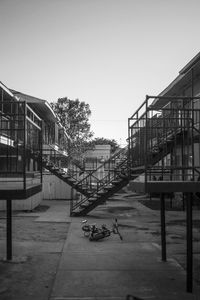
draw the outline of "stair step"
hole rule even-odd
[[[93,196],[93,198],[99,199],[97,198],[101,197],[101,195],[97,193],[96,192]]]
[[[63,176],[65,178],[71,178],[71,176],[70,175],[65,173]]]
[[[104,187],[104,189],[109,190],[113,188],[114,186],[113,184],[112,186],[108,186]]]
[[[86,191],[87,189],[87,187],[79,185],[80,184],[75,185],[80,189],[81,189]]]
[[[54,165],[53,165],[52,169],[55,170],[60,170],[60,168],[58,166]]]
[[[77,182],[76,181],[76,180],[70,177],[69,176],[68,181],[69,181],[73,183]]]
[[[75,215],[80,213],[82,210],[79,208],[81,207],[74,209],[72,213],[72,214],[76,214]]]
[[[52,168],[54,166],[53,163],[48,162],[47,164],[46,162],[46,167],[48,167]]]
[[[119,174],[119,176],[121,179],[125,179],[129,176],[124,174],[123,174]]]
[[[99,191],[98,190],[97,195],[102,195],[106,193],[105,191]]]
[[[92,197],[88,199],[89,202],[93,202],[97,201],[97,198]]]
[[[135,167],[132,167],[131,170],[134,171],[138,170],[139,172],[139,170],[144,171],[145,170],[145,166],[139,166]]]
[[[114,180],[111,182],[115,185],[119,184],[121,181],[119,180]]]
[[[59,171],[58,174],[60,175],[64,175],[67,174],[63,171]]]
[[[93,194],[94,191],[88,190],[87,193],[89,194]]]
[[[78,184],[81,188],[82,187],[88,188],[88,185],[84,183],[79,181]]]
[[[88,202],[80,204],[80,207],[83,208],[87,208],[90,204],[91,203],[86,203]]]

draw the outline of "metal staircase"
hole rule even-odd
[[[137,142],[133,144],[130,151],[130,145],[118,151],[109,159],[99,165],[95,170],[87,171],[82,163],[77,160],[71,160],[57,151],[51,149],[50,153],[43,154],[42,163],[44,168],[48,170],[53,174],[65,182],[80,193],[79,198],[75,200],[71,200],[71,205],[70,212],[71,216],[84,216],[98,206],[104,203],[110,197],[122,188],[128,184],[130,180],[133,180],[146,172],[147,167],[155,171],[158,163],[169,154],[171,153],[175,142],[184,134],[184,130],[180,130],[180,128],[172,128],[160,136],[152,133],[151,145],[150,143],[147,148],[148,151],[143,151],[145,142],[145,132],[146,128],[142,126],[142,127],[135,131],[135,139]],[[134,139],[134,135],[132,135],[132,139]]]
[[[51,149],[48,150],[50,151],[45,150],[45,154],[43,154],[42,159],[42,166],[47,170],[69,185],[77,191],[82,194],[86,196],[88,196],[92,193],[91,188],[91,181],[90,183],[91,178],[86,178],[88,174],[89,173],[85,173],[83,168],[81,164],[75,160],[69,160],[69,158],[57,150]]]
[[[91,211],[99,205],[103,204],[107,199],[122,188],[127,185],[130,179],[130,174],[128,166],[128,155],[127,147],[122,149],[116,153],[109,159],[104,162],[95,170],[89,174],[81,181],[78,183],[81,184],[83,180],[88,180],[91,184],[92,187],[90,191],[90,195],[84,196],[81,195],[80,198],[72,202],[71,209],[71,216],[81,216],[85,215]]]
[[[188,133],[188,129],[192,128],[199,135],[190,118],[181,111],[173,110],[172,112],[167,110],[162,113],[149,115],[149,112],[139,115],[138,113],[133,118],[133,124],[129,124],[129,146],[122,149],[117,152],[109,159],[102,163],[95,169],[91,171],[84,169],[84,165],[77,160],[71,161],[57,152],[52,155],[43,154],[42,165],[53,174],[58,177],[80,193],[78,199],[72,200],[70,212],[71,216],[82,216],[87,214],[99,205],[103,204],[107,199],[129,183],[130,180],[134,180],[142,174],[145,175],[146,180],[152,180],[154,174],[159,176],[165,174],[165,179],[169,180],[180,175],[173,170],[173,159],[176,159],[176,153],[174,149],[178,149],[178,145],[184,141],[185,145],[189,145],[191,139]],[[169,168],[166,162],[166,158],[171,160],[171,167]]]
[[[131,172],[137,173],[144,172],[143,180],[145,184],[155,180],[172,181],[196,181],[199,175],[199,161],[197,147],[200,140],[199,120],[200,116],[200,109],[196,106],[195,97],[159,97],[147,96],[145,101],[133,115],[129,119],[129,159]]]
[[[109,159],[100,164],[97,168],[91,171],[84,170],[83,167],[79,162],[77,164],[77,159],[71,160],[60,152],[53,149],[43,151],[42,162],[43,167],[62,180],[80,193],[79,199],[71,200],[71,207],[70,212],[72,216],[81,216],[85,215],[99,205],[104,203],[107,199],[122,188],[127,185],[131,177],[129,172],[128,155],[128,150],[126,146],[125,148],[119,150]]]
[[[134,153],[135,163],[130,166],[129,158],[130,154],[127,146],[114,154],[112,157],[101,164],[93,171],[87,171],[83,169],[83,165],[80,169],[80,163],[77,163],[77,160],[71,160],[69,164],[69,160],[56,150],[51,151],[51,155],[43,155],[42,163],[44,168],[48,170],[53,174],[65,182],[80,193],[79,199],[71,200],[70,215],[73,216],[83,216],[87,214],[99,205],[105,203],[107,199],[113,195],[128,184],[130,180],[133,180],[145,172],[145,164],[141,165],[136,164],[141,157],[141,153],[137,151],[137,146]],[[163,150],[160,142],[159,147],[156,144],[157,152],[154,148],[147,159],[152,159],[154,164],[160,160],[163,155]],[[167,149],[167,153],[170,149],[170,140]],[[165,148],[165,154],[166,152],[166,146]]]

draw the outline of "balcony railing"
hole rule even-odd
[[[41,159],[42,151],[42,138],[41,140],[42,123],[40,119],[25,102],[13,101],[1,101],[0,104],[0,190],[7,190],[12,189],[21,190],[25,190],[30,187],[41,184],[42,180],[42,166],[39,160],[35,160],[34,157],[36,156]]]
[[[200,171],[200,110],[195,101],[200,99],[200,97],[157,97],[147,96],[145,101],[135,113],[129,119],[129,158],[132,169],[143,168],[144,180],[147,182],[153,180],[176,181],[197,181]]]

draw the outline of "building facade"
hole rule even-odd
[[[155,188],[154,180],[161,181],[168,181],[168,185],[165,186],[168,190],[171,183],[171,190],[179,192],[184,191],[194,191],[198,186],[191,183],[198,180],[200,172],[199,162],[200,162],[200,71],[200,54],[198,54],[180,71],[178,76],[158,96],[147,96],[145,100],[138,110],[129,119],[129,143],[131,167],[136,171],[140,170],[140,176],[136,176],[131,184],[134,190],[140,189],[143,191],[149,191]],[[162,191],[164,186],[162,182],[160,186]]]
[[[59,193],[53,193],[55,199],[70,199],[71,195],[71,187],[61,181],[48,171],[44,169],[43,159],[46,158],[57,160],[62,156],[62,161],[67,160],[68,156],[69,139],[66,132],[59,122],[55,114],[47,101],[9,89],[2,83],[0,83],[0,91],[1,95],[0,108],[0,200],[0,209],[4,210],[6,206],[5,200],[9,198],[13,200],[13,209],[20,210],[30,210],[37,206],[44,198],[48,199],[52,193],[52,183],[57,180],[57,185],[60,185]]]

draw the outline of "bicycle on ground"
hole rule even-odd
[[[103,239],[110,236],[113,232],[113,234],[118,234],[121,240],[123,240],[122,236],[119,231],[117,218],[116,220],[116,217],[111,229],[108,228],[107,225],[104,224],[99,227],[96,226],[96,224],[90,224],[86,223],[88,222],[87,220],[83,220],[82,223],[82,229],[84,233],[84,236],[89,237],[89,240],[92,241],[97,241],[101,239]]]

